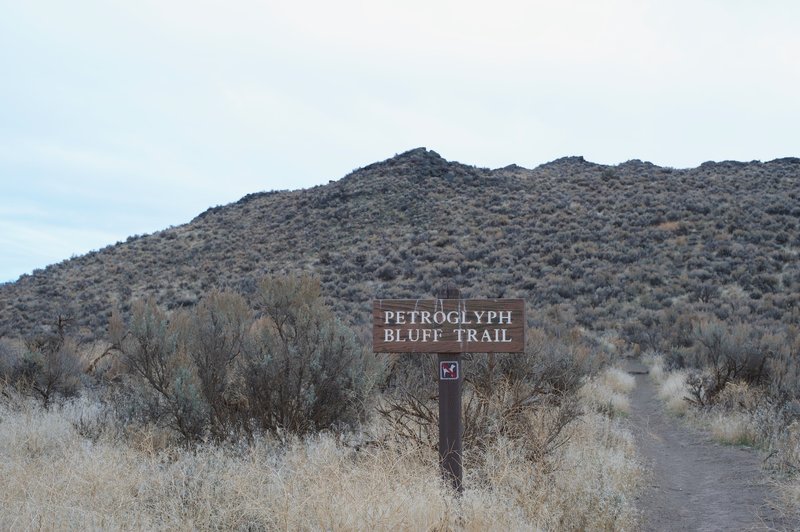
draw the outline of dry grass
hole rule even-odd
[[[664,367],[663,355],[651,351],[642,355],[641,359],[642,363],[648,367],[650,377],[655,383],[659,385],[663,382],[666,373]]]
[[[658,396],[664,401],[666,410],[673,415],[683,416],[688,412],[690,404],[685,398],[689,397],[686,381],[687,374],[682,371],[674,371],[664,375],[663,379],[659,387]]]
[[[794,421],[780,431],[773,431],[773,440],[769,456],[768,467],[773,474],[772,484],[777,495],[776,505],[785,514],[800,519],[800,422]]]
[[[580,389],[578,393],[583,401],[598,411],[613,415],[628,415],[630,411],[630,403],[627,395],[635,386],[635,378],[623,370],[611,367],[606,369],[598,375],[588,379]]]
[[[358,450],[332,434],[285,441],[263,440],[249,445],[231,446],[208,445],[190,450],[171,447],[159,451],[142,442],[153,441],[146,435],[131,442],[107,431],[92,439],[82,436],[76,428],[102,415],[100,409],[85,398],[47,411],[28,401],[14,408],[0,404],[0,529],[240,529],[513,530],[610,530],[633,529],[637,525],[633,499],[641,478],[632,436],[614,420],[593,412],[570,425],[570,441],[542,463],[531,462],[514,442],[501,439],[479,456],[468,453],[465,457],[465,494],[457,499],[440,480],[435,452],[397,441],[363,446]]]
[[[757,443],[757,433],[753,425],[751,416],[745,413],[737,412],[718,412],[711,415],[708,424],[713,438],[719,442],[736,445],[745,445],[752,446]]]
[[[785,515],[797,515],[800,511],[800,478],[796,477],[788,480],[780,480],[773,483],[774,488],[777,493],[777,501],[778,507],[782,510]]]
[[[680,227],[680,223],[676,221],[670,221],[661,223],[656,226],[657,228],[663,231],[675,231]]]
[[[657,395],[664,402],[665,408],[669,413],[680,417],[688,413],[690,404],[686,399],[689,395],[686,381],[687,373],[684,371],[668,371],[664,369],[663,355],[650,353],[642,357],[642,361],[649,367],[649,373],[650,377],[657,385]]]
[[[772,460],[771,465],[777,474],[774,483],[775,490],[778,494],[778,504],[786,513],[800,514],[800,476],[797,472],[800,468],[800,422],[795,421],[787,427],[777,442],[775,456],[778,460]]]
[[[619,368],[611,367],[600,374],[600,379],[604,381],[615,393],[629,394],[635,387],[635,377],[627,372]]]

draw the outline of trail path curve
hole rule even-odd
[[[643,494],[638,504],[642,512],[642,531],[736,531],[759,530],[798,530],[798,524],[785,521],[770,502],[770,489],[761,467],[761,454],[751,449],[716,443],[707,436],[686,427],[677,419],[665,413],[662,404],[655,395],[655,387],[640,365],[632,363],[629,370],[636,375],[636,387],[631,396],[631,421],[640,453],[650,470]]]

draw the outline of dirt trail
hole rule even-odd
[[[784,521],[769,502],[769,488],[761,468],[761,458],[758,452],[744,448],[719,444],[704,435],[685,427],[676,419],[665,413],[662,404],[655,395],[655,388],[647,375],[638,374],[637,385],[631,396],[632,409],[630,417],[642,457],[651,470],[643,495],[638,504],[642,511],[643,530],[664,531],[693,531],[796,530],[798,526]],[[630,369],[641,371],[645,368],[632,365]]]

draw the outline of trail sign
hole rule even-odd
[[[462,438],[463,432],[461,390],[464,377],[461,365],[461,354],[465,352],[498,352],[515,353],[524,351],[525,317],[525,305],[523,299],[461,299],[459,290],[450,286],[440,294],[441,299],[394,300],[382,299],[373,301],[373,351],[401,353],[438,353],[439,425],[439,456],[443,474],[460,494],[463,489],[462,454]]]
[[[525,307],[523,299],[410,299],[406,300],[374,300],[373,305],[373,347],[375,352],[427,352],[450,353],[477,352],[524,352]]]

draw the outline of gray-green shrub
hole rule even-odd
[[[48,408],[55,399],[76,396],[81,388],[82,367],[78,355],[78,348],[75,342],[66,335],[66,328],[70,320],[60,315],[55,321],[54,331],[49,331],[27,338],[20,346],[14,346],[6,339],[0,343],[0,383],[13,386],[21,393],[35,397],[42,401],[43,408]]]
[[[318,282],[310,278],[272,277],[259,283],[253,308],[238,294],[215,291],[209,294],[192,311],[179,311],[167,316],[152,300],[135,304],[129,328],[115,314],[110,327],[112,344],[121,352],[140,389],[139,402],[144,398],[152,419],[166,421],[188,441],[209,436],[222,439],[243,435],[250,436],[259,431],[286,431],[302,433],[354,424],[362,418],[382,368],[380,361],[366,352],[353,333],[337,319],[323,303]]]

